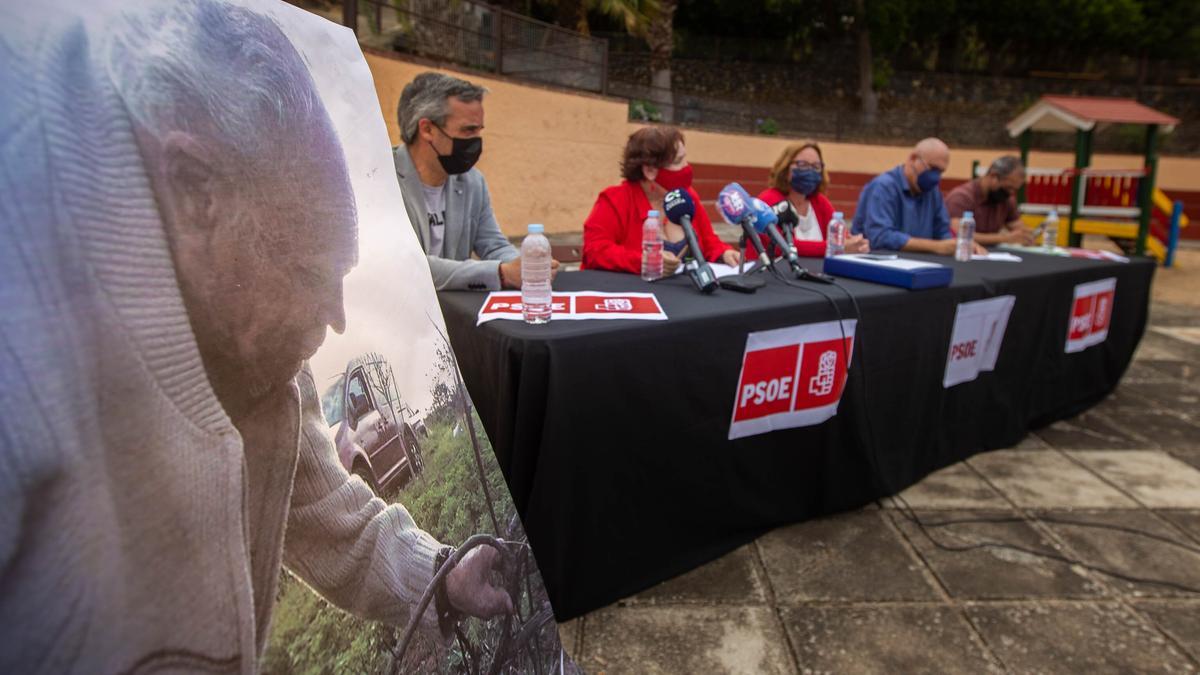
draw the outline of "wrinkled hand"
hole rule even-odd
[[[741,261],[741,255],[739,251],[731,249],[728,249],[722,253],[721,262],[729,266],[734,267],[738,266]]]
[[[1029,246],[1034,244],[1035,239],[1032,231],[1022,226],[1019,226],[1005,235],[1003,239],[1007,243]]]
[[[675,273],[675,272],[681,263],[681,259],[674,254],[665,250],[662,252],[663,270],[663,276],[669,276]]]
[[[845,241],[845,253],[869,253],[870,249],[868,240],[863,235],[849,235]]]
[[[455,610],[467,615],[484,619],[513,612],[513,602],[508,593],[493,586],[488,578],[500,552],[492,546],[482,545],[469,551],[462,559],[445,577],[446,597]]]
[[[502,287],[510,289],[520,289],[522,280],[521,271],[521,259],[518,257],[500,264],[500,273],[502,281]]]

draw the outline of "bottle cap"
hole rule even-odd
[[[647,216],[648,217],[659,217],[661,213],[657,210],[649,210]]]
[[[973,211],[964,211],[963,216],[964,220],[966,218],[972,218],[973,220]]]
[[[544,233],[544,224],[528,224],[528,233],[531,234]]]
[[[835,211],[833,214],[833,218],[838,219],[844,219],[844,213],[840,211]]]

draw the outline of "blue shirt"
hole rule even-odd
[[[950,221],[940,189],[915,194],[911,191],[901,165],[874,178],[863,188],[852,223],[852,233],[865,234],[872,250],[878,249],[901,250],[911,237],[917,237],[938,240],[951,238]]]

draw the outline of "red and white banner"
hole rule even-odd
[[[943,380],[944,388],[975,380],[981,372],[993,370],[1002,344],[1010,314],[1015,302],[1015,295],[1007,295],[976,301],[960,303],[957,308]]]
[[[1075,287],[1065,349],[1066,353],[1078,352],[1106,340],[1113,309],[1116,282],[1116,278],[1108,278],[1081,284]]]
[[[852,353],[856,319],[802,325],[748,334],[729,432],[730,439],[765,433],[773,430],[818,424],[836,415]]]
[[[552,320],[617,319],[663,320],[668,318],[653,293],[617,293],[582,291],[582,292],[552,293]],[[523,307],[520,291],[502,291],[489,293],[479,312],[477,325],[494,319],[512,319],[521,320]]]

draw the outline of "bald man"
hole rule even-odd
[[[954,255],[955,241],[950,228],[950,219],[939,188],[940,178],[949,166],[950,155],[948,146],[938,138],[926,138],[916,145],[904,163],[870,181],[860,195],[852,226],[852,233],[862,234],[868,239],[872,250],[899,250]],[[976,253],[986,253],[984,249],[976,244]]]

